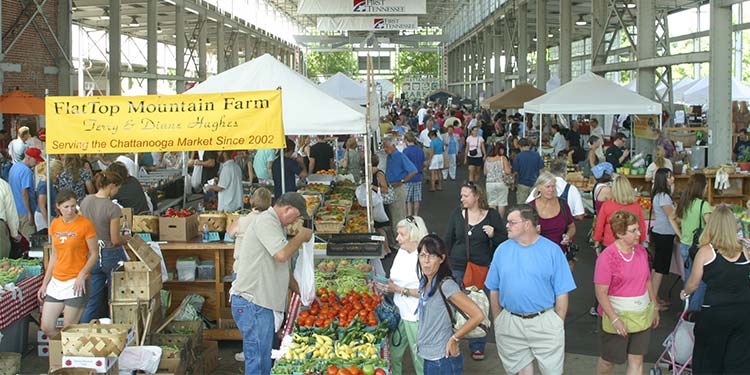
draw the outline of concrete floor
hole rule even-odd
[[[572,374],[587,374],[594,373],[598,354],[598,319],[587,314],[594,300],[593,284],[594,254],[587,242],[587,234],[591,226],[592,220],[588,218],[577,224],[576,242],[581,250],[578,255],[578,261],[575,265],[574,276],[578,288],[570,294],[570,307],[566,322],[566,355],[565,372]],[[446,182],[443,191],[430,193],[425,187],[423,206],[420,215],[426,220],[429,231],[443,236],[448,216],[459,204],[459,186],[466,176],[466,167],[459,167],[458,180]],[[678,277],[670,276],[665,279],[662,288],[662,296],[666,296],[672,285],[676,285],[669,294],[672,305],[672,309],[661,313],[661,325],[652,334],[649,352],[646,357],[647,362],[654,363],[663,351],[662,342],[675,326],[680,312],[680,301],[678,297],[681,283],[674,284]],[[468,348],[464,343],[463,351],[465,358],[465,374],[504,373],[494,344],[487,344],[485,361],[475,361],[470,358]],[[234,360],[234,353],[241,351],[241,342],[221,342],[220,347],[220,367],[215,374],[238,374],[242,372],[242,364]],[[22,374],[39,374],[47,371],[47,358],[36,357],[36,347],[30,347],[30,351],[24,356]],[[413,373],[410,358],[405,358],[405,374]],[[618,366],[616,373],[624,373],[624,366]],[[510,193],[511,206],[514,202],[514,194]],[[31,326],[30,331],[35,336],[35,327]],[[489,339],[494,343],[494,338]]]

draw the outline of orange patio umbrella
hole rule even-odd
[[[45,101],[29,93],[20,90],[16,90],[0,96],[0,113],[11,114],[45,115]]]

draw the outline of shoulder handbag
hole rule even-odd
[[[476,157],[478,155],[479,141],[477,140],[476,148],[472,149],[470,149],[468,155],[472,157]]]
[[[502,180],[505,185],[509,187],[513,185],[515,181],[514,176],[511,172],[511,174],[506,174],[502,164],[503,159],[501,159],[501,167],[503,175],[502,176]]]
[[[652,202],[648,217],[646,219],[651,221],[649,227],[647,231],[648,235],[648,246],[647,250],[649,263],[649,267],[653,268],[653,260],[656,250],[656,242],[654,237],[653,226],[655,219],[653,219],[653,202],[655,197],[656,196],[652,197]]]
[[[699,226],[693,233],[693,237],[692,244],[689,249],[689,259],[692,261],[695,257],[699,249],[699,240],[703,230],[702,226],[704,221],[702,209],[705,202],[704,200],[701,200],[701,204],[700,206],[698,219],[699,221]],[[686,268],[688,265],[686,263]]]
[[[378,320],[388,328],[388,332],[392,334],[391,340],[392,344],[397,346],[400,345],[402,337],[397,334],[399,325],[401,320],[399,308],[394,304],[392,295],[384,294],[381,303],[375,308],[374,312]],[[395,339],[397,335],[399,339]]]
[[[489,301],[484,292],[472,286],[461,291],[468,296],[480,309],[484,313],[484,318],[480,325],[475,328],[462,338],[479,338],[487,336],[490,332]],[[454,332],[461,328],[470,318],[466,313],[456,306],[446,298],[442,290],[442,284],[445,279],[438,284],[438,288],[451,320]]]
[[[469,244],[470,238],[468,220],[468,209],[465,209],[465,220],[466,252],[467,261],[465,273],[462,281],[464,287],[476,286],[480,290],[484,290],[484,284],[488,273],[489,267],[479,265],[470,261],[470,255]]]
[[[395,192],[392,185],[388,183],[387,187],[389,192],[384,192],[380,191],[384,205],[388,205],[392,204],[395,200]],[[382,173],[382,170],[378,172]]]

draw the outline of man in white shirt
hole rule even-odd
[[[6,258],[9,256],[11,247],[11,239],[18,239],[19,237],[18,228],[19,220],[12,192],[9,183],[2,179],[0,179],[0,258]]]
[[[567,162],[563,159],[555,159],[550,166],[550,172],[556,176],[556,189],[557,195],[566,201],[570,209],[571,213],[576,220],[583,220],[585,212],[581,195],[577,187],[567,183],[565,179],[567,172]],[[527,204],[535,199],[536,188],[533,188],[526,201]],[[566,187],[567,189],[567,195],[565,195]]]
[[[30,131],[28,127],[22,125],[18,130],[17,138],[10,142],[8,146],[8,152],[11,157],[14,164],[23,160],[25,151],[31,146],[27,143],[30,138]]]
[[[551,126],[553,138],[550,145],[554,150],[554,157],[557,157],[558,153],[567,149],[567,142],[563,136],[560,131],[560,127],[557,123]]]
[[[428,117],[426,121],[425,128],[420,132],[419,136],[419,140],[423,147],[430,147],[431,140],[428,136],[429,132],[433,130],[434,123],[434,119]]]
[[[425,119],[424,120],[426,113],[427,115],[427,107],[425,103],[418,111],[417,114],[418,122],[421,128],[424,125]]]
[[[131,154],[123,154],[119,156],[118,156],[115,161],[120,162],[125,165],[127,169],[130,176],[136,176],[136,167],[135,163],[130,157]]]

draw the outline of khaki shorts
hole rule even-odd
[[[495,321],[495,334],[498,353],[506,373],[517,373],[530,364],[536,358],[541,374],[562,374],[565,354],[565,339],[564,322],[552,309],[531,319],[525,319],[513,315],[508,311],[503,309]]]
[[[504,183],[500,182],[486,182],[486,193],[489,206],[499,206],[504,207],[508,205],[508,187]]]
[[[628,355],[638,355],[642,356],[648,353],[650,337],[652,329],[647,330],[635,333],[629,333],[627,337],[623,337],[619,335],[607,333],[600,329],[600,335],[599,333],[601,358],[608,362],[619,364],[626,363]],[[601,327],[601,323],[598,325]]]

